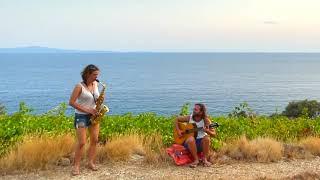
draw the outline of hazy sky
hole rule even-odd
[[[320,52],[320,0],[156,0],[42,0],[0,0],[0,47],[35,46],[44,46],[57,48],[124,51],[262,51],[269,51]]]

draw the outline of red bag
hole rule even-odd
[[[166,149],[166,151],[168,154],[168,155],[172,157],[176,165],[180,166],[181,165],[185,165],[190,163],[193,162],[193,158],[191,154],[188,149],[187,150],[184,146],[177,144],[173,144],[172,146]],[[203,155],[202,151],[201,153],[198,153],[198,157],[201,159]]]

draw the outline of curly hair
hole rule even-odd
[[[195,106],[199,106],[200,108],[201,113],[202,111],[202,115],[201,119],[205,119],[203,120],[207,119],[208,115],[207,114],[207,109],[205,105],[201,103],[196,103]]]
[[[90,64],[86,66],[81,73],[81,76],[84,83],[86,84],[87,77],[93,72],[96,71],[100,71],[98,67],[96,65]]]

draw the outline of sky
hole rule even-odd
[[[5,48],[29,46],[42,46],[56,48],[87,50],[134,51],[177,52],[320,52],[320,0],[314,0],[23,0],[0,0],[0,48]]]

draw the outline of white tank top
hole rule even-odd
[[[203,129],[204,125],[204,120],[202,119],[201,121],[197,122],[193,120],[192,115],[192,113],[190,116],[189,123],[195,123],[197,127],[198,128],[202,127]],[[199,130],[197,134],[197,138],[195,139],[200,139],[206,136],[208,134],[202,129],[200,130]]]
[[[81,93],[76,102],[82,106],[94,108],[96,107],[95,100],[96,99],[99,97],[99,92],[97,87],[95,87],[93,94],[89,91],[85,84],[81,83],[78,84],[80,84],[82,88]],[[75,109],[75,113],[82,114],[89,114],[84,112],[77,110],[79,109]]]

